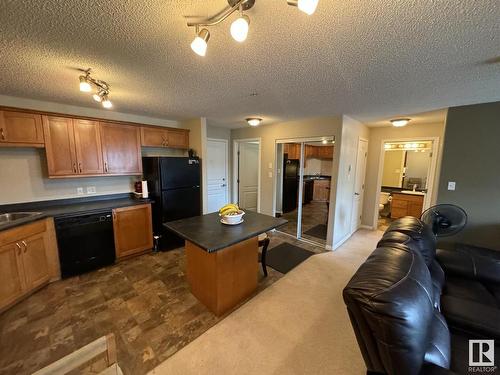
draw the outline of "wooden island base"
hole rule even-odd
[[[258,236],[210,253],[186,239],[185,245],[187,264],[187,279],[192,293],[210,310],[218,316],[222,315],[229,311],[250,296],[255,290],[257,286],[258,270]]]

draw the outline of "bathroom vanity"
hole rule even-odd
[[[423,209],[423,205],[425,194],[420,192],[413,192],[410,191],[406,192],[392,192],[391,213],[391,218],[395,219],[406,216],[413,216],[418,218],[421,214]]]

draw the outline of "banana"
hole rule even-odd
[[[238,205],[233,203],[229,203],[224,206],[219,210],[219,214],[221,215],[225,215],[239,211],[239,209]]]

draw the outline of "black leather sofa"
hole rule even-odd
[[[436,239],[430,228],[418,219],[408,217],[394,221],[385,232],[376,249],[358,270],[344,289],[343,296],[359,346],[369,373],[397,375],[430,374],[468,374],[476,372],[477,368],[469,368],[469,339],[498,339],[500,314],[498,279],[500,275],[499,252],[462,245],[457,246],[457,251],[436,250]],[[498,367],[487,367],[487,373],[498,374]],[[500,340],[495,347],[500,358]]]

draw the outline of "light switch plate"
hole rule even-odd
[[[456,182],[450,181],[448,183],[448,190],[451,191],[455,191],[456,187]]]
[[[87,189],[87,194],[95,194],[96,192],[96,187],[94,186],[88,186]]]
[[[271,178],[273,177],[273,173],[271,172],[272,171],[268,172],[268,177]]]
[[[77,195],[83,195],[84,193],[83,187],[77,187]]]
[[[273,165],[271,161],[268,165],[268,168],[271,169],[273,168]]]

